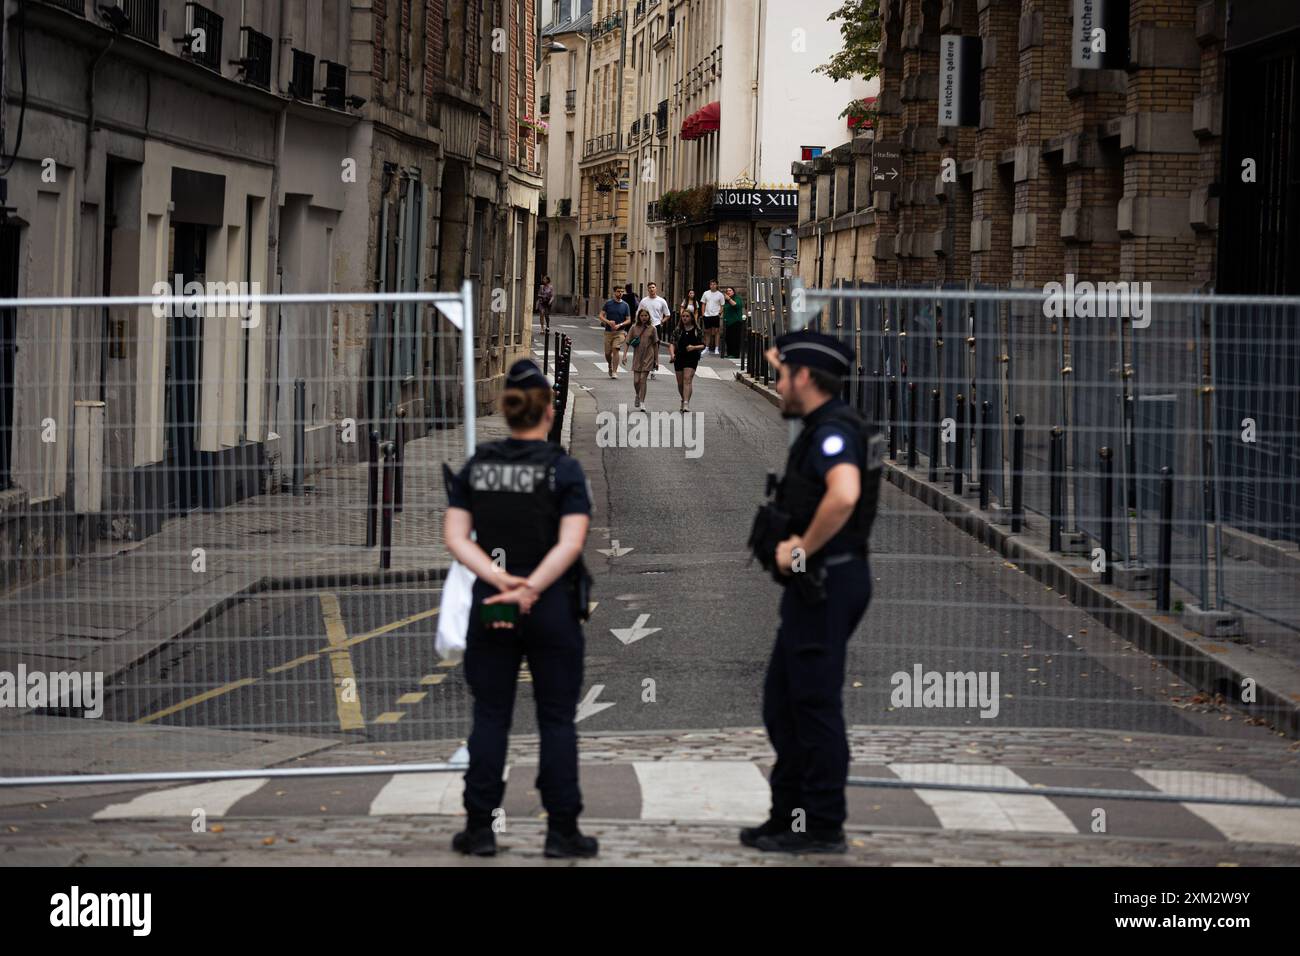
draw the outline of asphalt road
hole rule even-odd
[[[630,373],[612,382],[603,370],[599,332],[590,320],[556,317],[554,326],[572,336],[575,415],[572,448],[590,478],[596,507],[586,559],[596,578],[595,609],[588,629],[583,729],[610,731],[761,725],[761,683],[775,632],[779,587],[749,563],[743,544],[768,471],[783,464],[790,428],[767,401],[734,379],[735,363],[709,355],[692,404],[704,436],[702,453],[692,458],[685,448],[597,447],[597,416],[633,402]],[[1191,701],[1194,692],[1148,656],[888,484],[872,540],[873,601],[851,646],[844,698],[850,723],[878,725],[1072,727],[1261,738],[1268,732],[1221,708]],[[244,602],[111,684],[106,719],[375,740],[455,740],[467,733],[471,702],[459,668],[441,666],[433,647],[438,591],[426,585],[277,593]],[[925,671],[977,671],[996,679],[996,709],[892,707],[893,676],[919,666]],[[673,411],[679,406],[674,381],[666,366],[649,386],[648,409]],[[524,667],[514,730],[533,733],[531,687]]]

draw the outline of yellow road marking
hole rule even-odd
[[[422,692],[409,692],[400,696],[396,702],[400,705],[409,705],[418,703],[426,697],[428,693]]]
[[[440,674],[433,674],[422,677],[419,683],[423,686],[435,685],[439,684],[444,680],[446,675]]]
[[[344,646],[353,646],[398,629],[431,617],[439,613],[440,608],[434,607],[389,623],[358,636],[349,638]]]
[[[326,632],[331,648],[328,654],[335,686],[336,705],[341,729],[346,730],[362,729],[365,725],[359,698],[359,691],[350,654],[347,635],[338,600],[335,594],[323,591],[319,596]],[[349,681],[352,692],[352,701],[345,698]]]
[[[145,717],[138,719],[135,723],[142,724],[152,722],[203,702],[225,694],[242,687],[258,682],[261,678],[245,678],[199,694]]]
[[[273,667],[267,669],[266,673],[271,674],[281,672],[318,659],[320,652],[313,652],[281,665]]]
[[[382,713],[373,719],[372,724],[392,724],[398,722],[406,713],[398,711],[391,711]]]

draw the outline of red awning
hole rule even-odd
[[[717,100],[691,114],[683,121],[681,129],[681,138],[685,140],[692,140],[697,139],[710,132],[720,129],[720,104]]]
[[[720,101],[714,101],[705,106],[696,113],[697,121],[696,129],[698,135],[702,135],[719,130],[720,126]]]

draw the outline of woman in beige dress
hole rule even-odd
[[[628,344],[632,351],[631,360],[635,393],[635,408],[639,409],[643,407],[649,375],[656,369],[658,364],[659,342],[656,327],[652,325],[649,312],[645,309],[640,309],[637,314],[636,321],[628,332]]]

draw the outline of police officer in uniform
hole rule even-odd
[[[523,359],[510,367],[500,404],[512,436],[480,447],[456,476],[444,467],[449,490],[444,535],[449,551],[476,576],[463,670],[474,700],[464,798],[468,827],[453,838],[453,848],[462,853],[489,857],[497,851],[493,824],[502,803],[507,742],[521,664],[526,658],[532,679],[540,738],[540,764],[536,780],[548,817],[546,857],[590,857],[597,854],[597,840],[579,832],[577,821],[582,808],[575,720],[583,673],[584,639],[580,621],[585,620],[590,579],[580,559],[591,515],[591,491],[579,463],[547,439],[554,417],[553,388],[531,360]]]
[[[763,716],[777,759],[770,776],[772,807],[766,823],[740,831],[741,843],[766,851],[844,853],[845,789],[850,757],[842,703],[847,644],[870,603],[872,581],[867,560],[867,540],[875,511],[882,465],[878,434],[839,397],[854,354],[832,337],[808,331],[781,336],[766,356],[779,372],[778,387],[783,418],[802,418],[803,428],[790,450],[785,472],[772,502],[760,510],[751,544],[759,560],[784,584],[778,631],[764,685]]]

